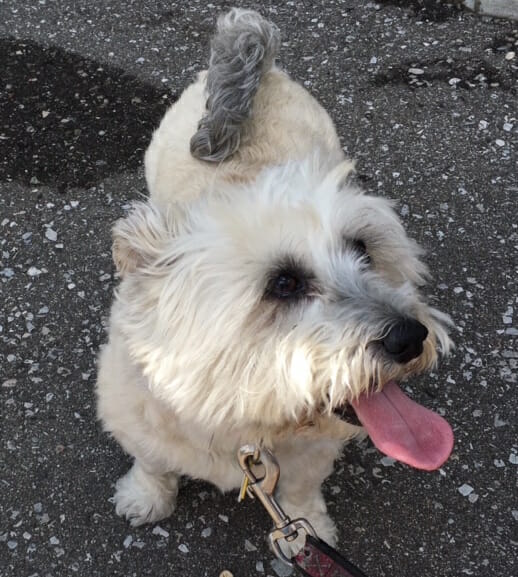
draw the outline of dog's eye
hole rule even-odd
[[[306,279],[289,271],[281,271],[274,276],[269,282],[267,288],[267,295],[274,298],[283,299],[294,299],[302,296],[306,293],[307,283]]]
[[[284,300],[296,300],[308,295],[309,281],[308,275],[297,267],[292,266],[290,267],[282,267],[272,271],[266,287],[265,296],[269,298]]]
[[[354,239],[350,242],[353,249],[357,254],[360,257],[367,263],[370,263],[370,257],[366,245],[364,241],[360,239]]]
[[[270,270],[267,276],[264,297],[268,299],[281,300],[287,302],[291,302],[318,295],[318,290],[315,276],[313,272],[308,268],[306,264],[295,258],[288,255],[279,259]]]
[[[355,239],[353,240],[352,241],[352,245],[355,251],[362,255],[366,255],[367,253],[367,249],[366,245],[364,241],[360,239]]]

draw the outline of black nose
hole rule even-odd
[[[392,326],[385,338],[381,342],[387,356],[399,363],[404,364],[419,356],[423,351],[423,343],[428,334],[428,330],[423,324],[416,320],[410,319],[403,319]]]

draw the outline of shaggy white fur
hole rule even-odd
[[[307,517],[321,538],[332,544],[336,537],[320,489],[344,443],[362,430],[342,420],[332,411],[387,383],[422,371],[434,365],[438,350],[449,351],[448,317],[429,307],[417,291],[427,273],[416,244],[407,237],[388,200],[365,195],[349,181],[353,165],[345,160],[331,119],[309,93],[274,67],[262,70],[250,113],[239,128],[239,148],[222,163],[199,161],[190,153],[190,143],[206,110],[206,73],[202,73],[166,114],[146,154],[146,175],[151,195],[149,202],[136,204],[132,212],[114,226],[113,255],[122,279],[111,312],[109,342],[101,352],[97,387],[99,415],[105,427],[136,460],[132,470],[117,483],[116,510],[135,525],[159,520],[172,513],[180,475],[207,480],[225,491],[239,487],[242,477],[236,461],[237,448],[248,442],[272,448],[282,468],[278,496],[288,515]],[[388,334],[401,317],[415,319],[428,329],[421,349],[409,361],[396,361],[382,348]],[[236,10],[225,17],[234,32],[260,17],[254,13]]]

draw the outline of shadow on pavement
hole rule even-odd
[[[167,91],[161,91],[118,69],[79,56],[57,47],[46,48],[28,40],[0,39],[0,60],[3,64],[2,82],[5,88],[0,94],[0,180],[18,180],[27,184],[43,183],[57,185],[61,191],[72,186],[89,187],[115,172],[127,169],[141,162],[152,132],[173,98]]]

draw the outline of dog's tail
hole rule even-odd
[[[253,99],[256,93],[262,75],[272,67],[280,42],[279,29],[254,11],[234,8],[218,19],[216,34],[211,43],[211,54],[207,78],[208,99],[206,104],[207,112],[198,125],[198,129],[190,141],[191,154],[195,157],[210,162],[220,162],[232,155],[239,147],[244,122],[250,117]]]

